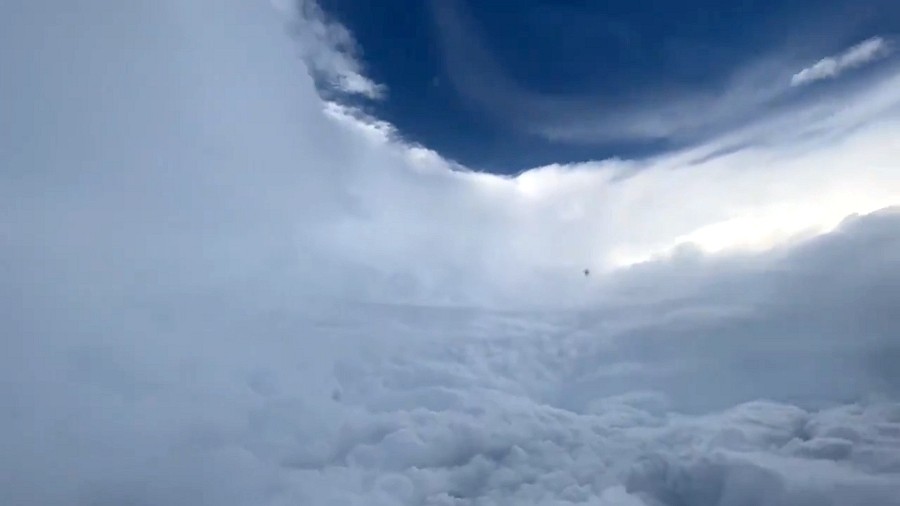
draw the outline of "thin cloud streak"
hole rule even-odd
[[[804,97],[796,94],[790,81],[796,78],[798,56],[791,47],[785,47],[744,64],[703,90],[698,89],[674,91],[663,87],[638,91],[613,102],[602,96],[580,95],[553,95],[530,91],[505,74],[478,32],[477,24],[459,0],[430,2],[446,71],[458,94],[478,113],[487,115],[499,126],[560,143],[587,144],[668,141],[680,146],[699,145],[735,129],[745,128],[775,112],[803,106]],[[870,43],[861,45],[846,54],[846,66],[867,57],[880,54],[882,50]]]
[[[840,54],[824,58],[813,65],[794,74],[791,79],[791,86],[798,86],[807,85],[817,81],[837,78],[846,71],[866,65],[888,56],[893,50],[886,40],[880,37],[873,37],[849,48]]]

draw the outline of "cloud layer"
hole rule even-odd
[[[7,504],[147,505],[430,504],[612,504],[657,505],[897,504],[898,492],[897,320],[900,220],[894,210],[841,221],[845,216],[898,204],[897,75],[847,95],[839,110],[824,104],[692,150],[641,162],[617,161],[535,169],[512,178],[475,173],[398,139],[388,126],[321,99],[310,69],[294,58],[298,44],[283,32],[284,18],[270,6],[250,1],[117,3],[86,1],[77,8],[13,0],[0,20],[0,231],[0,406],[0,502]],[[301,39],[305,51],[328,53],[331,36]],[[584,279],[583,267],[595,265],[602,275]]]

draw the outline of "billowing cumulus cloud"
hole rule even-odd
[[[0,168],[0,406],[0,502],[7,504],[147,505],[432,504],[662,504],[899,504],[898,322],[895,317],[900,269],[897,166],[897,75],[846,95],[839,109],[823,104],[708,143],[696,149],[642,161],[617,160],[538,168],[511,178],[482,174],[454,165],[426,147],[408,146],[385,124],[321,98],[310,68],[295,58],[297,51],[332,51],[328,37],[290,38],[283,12],[258,2],[81,2],[78,8],[15,0],[4,4],[0,24]]]

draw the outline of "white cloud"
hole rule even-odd
[[[269,6],[246,0],[127,3],[84,1],[79,9],[17,0],[3,3],[0,30],[0,125],[0,425],[0,504],[92,505],[488,504],[897,504],[897,353],[898,219],[895,211],[849,220],[832,232],[789,247],[783,238],[803,229],[829,230],[839,216],[897,202],[897,75],[844,96],[839,109],[827,104],[698,149],[641,162],[620,161],[544,167],[511,178],[459,170],[432,151],[397,141],[390,126],[323,101]],[[672,257],[584,279],[584,265],[613,266],[617,258],[665,253],[683,239],[729,254],[704,255],[678,249]]]
[[[361,95],[370,99],[383,99],[387,91],[386,85],[377,83],[365,76],[359,58],[360,49],[353,36],[343,25],[329,18],[314,0],[272,0],[274,5],[282,12],[290,17],[292,33],[299,41],[302,55],[306,64],[315,77],[322,79],[331,88],[344,93]]]
[[[888,55],[892,49],[886,40],[880,37],[873,37],[849,48],[839,55],[824,58],[813,65],[798,72],[791,77],[791,86],[799,86],[825,79],[836,78],[845,71],[871,63]]]
[[[846,401],[897,389],[900,384],[890,365],[897,353],[896,323],[872,302],[888,295],[897,282],[898,215],[896,211],[845,223],[840,231],[793,250],[786,256],[756,257],[754,262],[670,262],[653,266],[653,273],[620,272],[604,304],[579,312],[420,311],[404,307],[378,308],[361,317],[371,323],[374,316],[394,321],[403,350],[340,363],[341,403],[355,409],[333,440],[334,449],[303,475],[312,482],[325,474],[344,485],[329,489],[323,503],[339,494],[373,500],[385,493],[394,504],[644,504],[837,504],[896,503],[898,404],[876,396],[855,403]],[[637,288],[646,292],[630,303],[610,297]]]
[[[673,251],[680,243],[692,243],[704,252],[765,250],[801,234],[826,232],[851,213],[865,213],[900,202],[900,189],[894,181],[899,147],[893,141],[897,120],[880,115],[899,100],[895,77],[858,95],[845,97],[840,110],[821,111],[821,119],[800,115],[808,124],[796,124],[783,117],[771,121],[765,138],[756,129],[743,137],[754,142],[728,154],[710,157],[722,144],[717,143],[684,153],[674,153],[643,162],[612,161],[537,168],[512,177],[450,171],[434,155],[428,165],[434,169],[429,177],[409,177],[417,163],[410,158],[404,145],[387,141],[387,135],[376,138],[392,154],[383,163],[369,155],[370,166],[383,165],[398,176],[387,189],[373,172],[369,191],[359,190],[358,199],[375,212],[344,221],[341,242],[335,248],[355,262],[366,263],[377,255],[419,257],[412,252],[428,244],[442,244],[442,251],[423,250],[428,266],[450,272],[480,270],[472,281],[503,288],[526,279],[543,286],[535,274],[546,268],[550,279],[569,279],[561,272],[579,272],[584,267],[606,269]],[[354,242],[369,233],[383,240],[368,243],[364,253],[352,254]],[[409,207],[417,208],[427,227],[405,213]],[[536,293],[519,286],[513,293]],[[863,113],[865,127],[851,132],[860,122]],[[869,108],[873,101],[885,107]],[[360,129],[370,123],[356,122]],[[476,238],[484,247],[472,245]]]

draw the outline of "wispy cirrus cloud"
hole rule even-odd
[[[430,2],[433,21],[449,79],[463,100],[499,123],[554,142],[580,144],[702,137],[755,111],[782,91],[783,86],[773,85],[772,73],[785,73],[784,69],[765,64],[747,67],[715,89],[674,91],[666,89],[638,90],[614,100],[607,96],[588,93],[560,95],[533,91],[507,74],[494,56],[475,20],[462,1],[449,0]]]
[[[820,80],[836,78],[846,71],[869,64],[887,56],[893,51],[890,45],[883,37],[873,37],[851,47],[839,54],[821,59],[813,65],[802,70],[793,75],[790,82],[792,86],[800,86],[809,84]]]
[[[697,145],[729,132],[764,122],[774,113],[802,106],[807,98],[797,93],[797,85],[838,73],[884,56],[890,49],[886,39],[875,38],[850,49],[838,57],[824,60],[814,67],[798,73],[797,69],[820,42],[805,43],[807,36],[772,46],[741,61],[715,69],[710,69],[701,85],[684,86],[673,84],[662,71],[660,83],[639,86],[617,98],[591,92],[558,94],[533,90],[507,73],[496,57],[478,23],[464,2],[456,0],[430,2],[432,15],[447,74],[462,100],[503,127],[560,144],[612,144],[634,142],[672,141],[674,145]],[[845,26],[838,22],[829,28],[842,37],[846,35]],[[690,46],[685,46],[681,56],[687,60],[693,59]],[[803,30],[823,29],[817,25]]]

